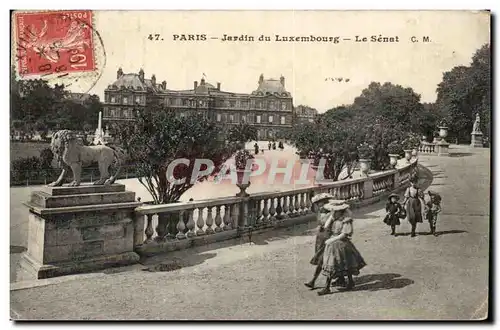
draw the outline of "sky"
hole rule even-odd
[[[424,102],[435,102],[437,84],[441,81],[443,73],[458,65],[469,65],[475,51],[490,40],[490,16],[488,12],[454,11],[226,11],[96,11],[93,27],[102,38],[102,45],[97,45],[96,53],[100,77],[90,92],[103,97],[105,88],[116,80],[116,71],[120,66],[125,73],[136,73],[142,68],[147,79],[154,73],[158,82],[165,80],[169,89],[188,89],[205,74],[206,80],[214,85],[219,81],[223,90],[242,93],[250,93],[257,88],[259,76],[278,79],[283,74],[286,89],[292,93],[295,105],[303,104],[311,106],[322,112],[339,105],[351,103],[371,81],[388,82],[414,88]],[[276,35],[291,36],[340,37],[340,42],[276,42]],[[359,39],[373,36],[398,37],[399,43],[356,42],[356,35]],[[224,34],[241,36],[246,35],[256,37],[254,42],[220,41]],[[173,40],[174,36],[183,34],[207,35],[207,40],[189,41]],[[89,85],[75,83],[69,88],[79,93]],[[258,42],[260,35],[271,36],[271,42]],[[159,34],[159,40],[148,40],[150,34]],[[428,36],[431,42],[424,42],[423,36]],[[419,42],[411,42],[412,35]],[[100,44],[96,38],[93,44]],[[341,83],[335,78],[343,78]]]

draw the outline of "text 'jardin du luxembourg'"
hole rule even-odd
[[[331,43],[336,44],[343,43],[394,43],[407,42],[416,43],[420,42],[427,43],[431,42],[430,36],[411,36],[401,37],[397,35],[385,35],[381,34],[373,35],[334,36],[322,35],[316,35],[290,36],[277,34],[273,35],[267,35],[229,34],[223,34],[219,36],[212,36],[205,34],[172,34],[171,40],[178,42],[202,42],[206,41],[235,42],[269,42],[292,43]],[[147,39],[159,41],[164,40],[160,34],[150,34]]]

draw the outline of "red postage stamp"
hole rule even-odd
[[[18,71],[21,76],[31,75],[62,74],[73,72],[83,72],[96,70],[92,34],[92,10],[68,10],[64,11],[32,12],[28,13],[15,13],[14,17],[15,23],[16,45],[15,45],[18,64]]]

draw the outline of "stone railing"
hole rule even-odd
[[[141,255],[146,255],[182,249],[196,245],[201,245],[237,237],[246,232],[264,230],[268,228],[279,227],[312,220],[313,211],[311,199],[316,193],[327,192],[331,194],[337,199],[345,200],[354,207],[377,202],[384,196],[408,185],[411,175],[417,171],[417,162],[414,161],[400,168],[371,174],[367,177],[334,182],[328,184],[280,192],[261,193],[253,194],[247,197],[232,197],[159,205],[142,205],[136,209],[134,240],[135,251]]]
[[[20,265],[31,278],[45,278],[98,270],[113,267],[137,263],[141,257],[234,238],[277,227],[288,226],[314,220],[311,197],[319,192],[329,192],[337,199],[345,200],[354,207],[378,201],[390,192],[395,191],[406,186],[411,175],[417,171],[417,162],[413,161],[397,169],[371,174],[363,178],[341,181],[289,191],[253,194],[246,197],[232,197],[158,205],[152,205],[136,202],[135,193],[126,189],[125,185],[116,183],[105,187],[88,184],[75,187],[44,187],[32,193],[30,201],[24,203],[29,209],[28,251],[21,258]]]
[[[423,143],[419,146],[418,151],[421,153],[429,154],[436,153],[437,155],[437,150],[436,143],[425,142],[421,142]]]

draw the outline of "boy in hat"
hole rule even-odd
[[[429,197],[430,197],[425,206],[425,212],[426,218],[429,222],[430,228],[430,233],[436,237],[439,235],[436,232],[436,227],[438,215],[441,211],[441,196],[435,192],[429,190],[428,193]]]
[[[400,225],[400,217],[404,211],[402,205],[398,202],[400,198],[397,194],[391,194],[388,198],[388,202],[386,205],[386,211],[387,213],[383,221],[386,224],[391,227],[391,235],[396,235],[395,228]]]

